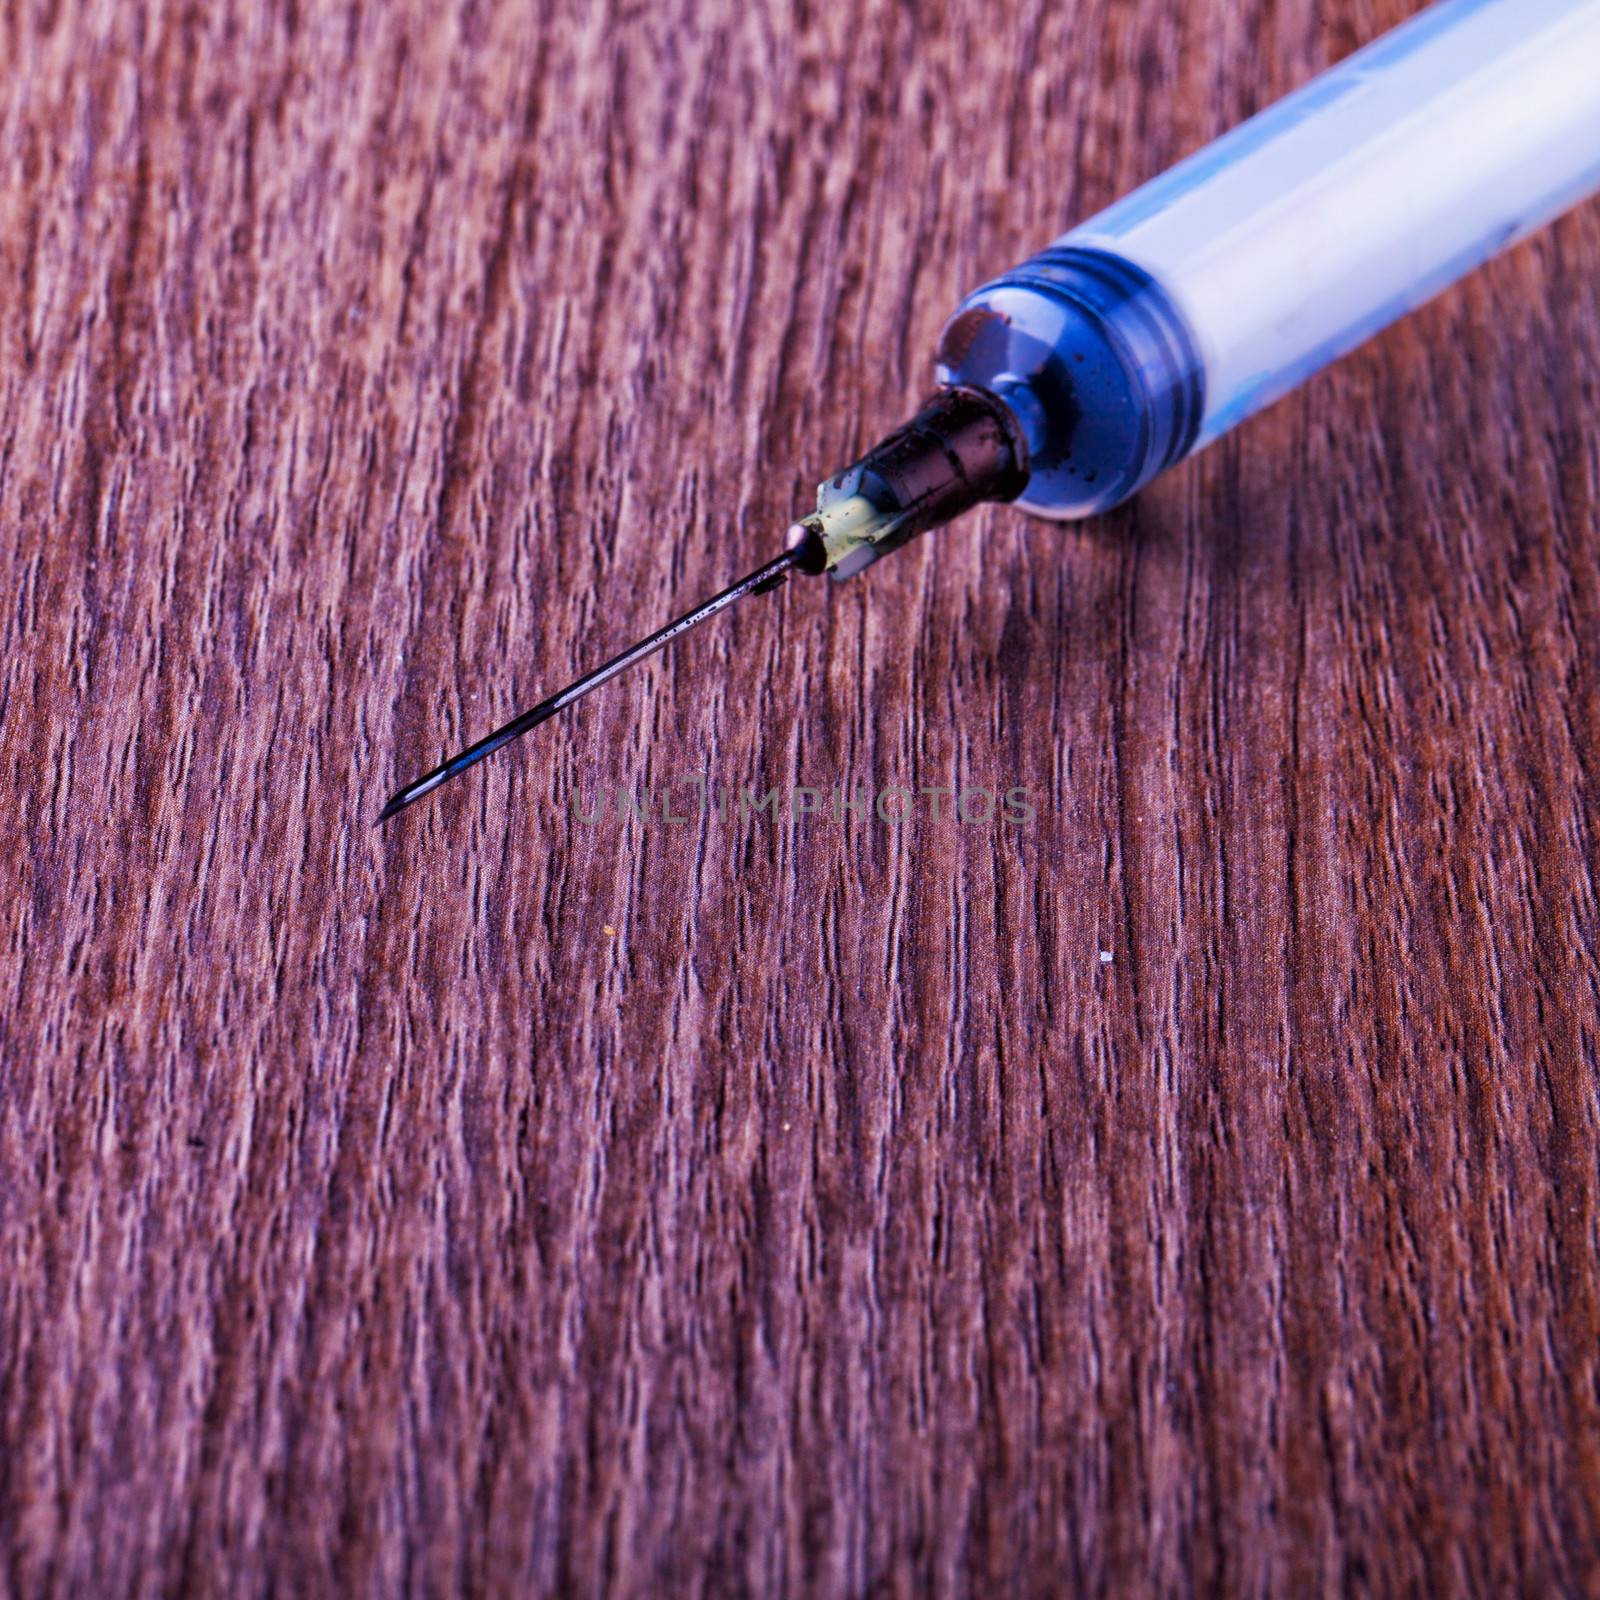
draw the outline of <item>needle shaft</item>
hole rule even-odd
[[[551,718],[627,668],[655,653],[680,635],[729,606],[743,596],[779,586],[792,568],[805,568],[814,553],[796,545],[746,577],[569,685],[397,791],[387,802],[377,820],[379,824],[539,724]]]

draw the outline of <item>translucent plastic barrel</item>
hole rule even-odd
[[[1103,510],[1600,187],[1600,0],[1443,0],[970,296],[948,326],[940,354],[940,379],[988,388],[1011,405],[1030,444],[1033,476],[1018,503],[1044,516],[1077,517]]]

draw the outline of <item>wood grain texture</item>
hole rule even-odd
[[[1093,527],[1054,530],[998,509],[918,543],[847,587],[795,584],[706,630],[381,832],[370,819],[393,784],[765,557],[816,483],[921,398],[942,316],[967,289],[1413,10],[1412,0],[556,0],[12,1],[0,6],[0,873],[0,1590],[9,1595],[1595,1593],[1600,1580],[1600,989],[1595,870],[1600,791],[1600,208],[1576,213]],[[1030,826],[795,813],[658,815],[696,773],[721,790],[1026,786]],[[621,788],[658,811],[586,823],[574,812]]]

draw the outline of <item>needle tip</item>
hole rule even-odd
[[[457,771],[481,758],[478,752],[494,747],[491,740],[481,741],[479,745],[406,785],[392,795],[376,819],[375,826],[382,823],[440,785]]]

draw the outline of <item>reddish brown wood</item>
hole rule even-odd
[[[939,322],[959,293],[1403,16],[1411,0],[699,1],[573,5],[14,0],[0,9],[0,860],[0,1591],[38,1593],[1585,1593],[1600,1572],[1596,819],[1600,793],[1600,209],[1575,214],[1093,528],[1053,530],[997,509],[919,543],[846,588],[796,583],[702,633],[380,833],[370,819],[395,783],[765,557],[816,482],[921,398]],[[722,789],[977,784],[1030,790],[1031,826],[749,814],[581,823],[599,788],[664,791],[698,773]]]

